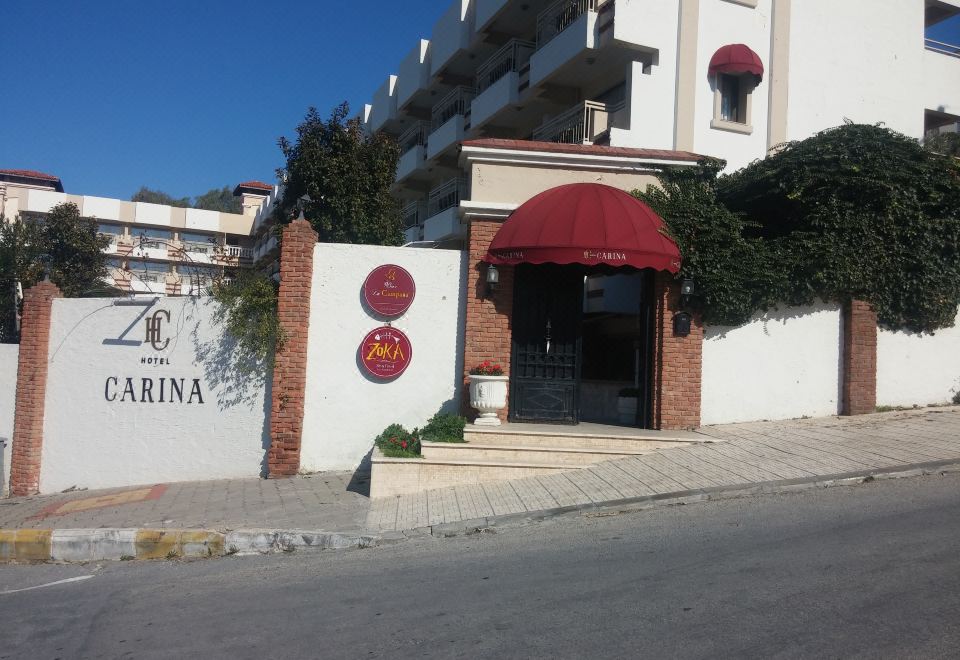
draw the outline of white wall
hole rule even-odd
[[[71,486],[98,488],[177,481],[259,476],[269,442],[269,429],[265,401],[266,378],[239,375],[232,343],[211,320],[217,303],[208,298],[158,298],[142,318],[143,306],[124,306],[120,299],[60,299],[53,302],[40,488],[43,493],[57,492]],[[170,323],[162,317],[161,341],[170,339],[166,347],[156,350],[146,340],[146,320],[159,310],[170,312]],[[164,403],[160,403],[159,378],[185,379],[182,401],[170,402],[170,381],[164,381]],[[143,378],[151,379],[153,403],[143,402]],[[124,394],[125,378],[133,378],[136,402]],[[193,379],[197,379],[203,401],[188,396]],[[104,345],[121,337],[129,345]],[[143,364],[147,359],[167,361],[163,364]]]
[[[771,0],[759,0],[756,8],[729,2],[715,1],[700,4],[697,60],[694,143],[694,152],[725,158],[728,163],[727,172],[739,169],[766,155],[767,147],[770,64]],[[750,104],[752,133],[748,135],[710,127],[714,116],[714,90],[712,78],[708,73],[711,57],[723,46],[737,43],[747,44],[760,58],[766,71],[763,80],[753,90]]]
[[[888,127],[917,138],[922,137],[924,118],[924,81],[923,61],[924,3],[918,0],[804,0],[792,2],[789,63],[788,139],[803,139],[821,130],[843,124],[845,117],[857,123],[873,124],[881,121]]]
[[[834,415],[839,413],[840,359],[842,322],[840,306],[835,304],[819,304],[813,306],[789,308],[756,315],[751,322],[739,327],[707,327],[703,350],[701,421],[702,425],[762,420],[771,420]]]
[[[15,344],[0,344],[0,438],[6,438],[7,444],[3,457],[4,473],[3,478],[4,490],[8,489],[9,485],[10,457],[14,420],[16,384],[19,346]]]
[[[306,396],[300,467],[305,470],[353,469],[371,449],[373,438],[395,421],[409,428],[420,426],[443,406],[447,412],[458,412],[462,374],[464,297],[467,259],[463,252],[448,250],[329,244],[318,244],[315,249],[307,362]],[[366,376],[358,362],[358,347],[366,334],[384,323],[367,312],[362,301],[362,286],[370,271],[383,264],[397,264],[410,272],[416,284],[416,298],[406,313],[391,324],[405,333],[412,343],[412,358],[406,371],[393,381],[380,382]]]
[[[906,332],[895,332],[881,328],[878,334],[877,361],[877,405],[902,406],[921,405],[950,402],[955,394],[960,391],[960,328],[956,326],[925,335]]]

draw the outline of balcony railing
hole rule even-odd
[[[608,0],[559,0],[538,15],[536,30],[536,48],[540,49],[554,38],[576,22],[579,17],[588,12],[595,12]]]
[[[252,248],[235,246],[226,246],[226,253],[228,257],[240,259],[252,259],[253,255],[253,251]]]
[[[421,201],[414,201],[404,205],[401,209],[401,216],[403,229],[407,229],[421,225],[424,219],[423,204]]]
[[[470,107],[471,102],[476,95],[476,90],[465,86],[457,86],[450,93],[434,106],[432,113],[431,130],[435,131],[451,119],[459,115],[466,115]]]
[[[625,102],[614,104],[606,104],[589,101],[585,101],[547,122],[533,132],[531,140],[538,141],[571,144],[593,144],[596,138],[609,129],[618,119],[617,114],[625,110]]]
[[[430,191],[428,199],[427,218],[432,217],[450,208],[458,206],[462,198],[466,196],[467,183],[465,178],[455,178],[449,180]]]
[[[183,251],[187,253],[202,254],[208,254],[212,251],[213,245],[207,242],[202,243],[198,242],[183,242]]]
[[[426,146],[428,136],[431,130],[429,122],[423,121],[418,121],[408,129],[401,134],[398,140],[401,155],[406,153],[418,146]]]
[[[930,39],[925,39],[925,49],[951,56],[960,58],[960,46],[937,41]]]
[[[477,70],[476,86],[477,92],[481,93],[505,76],[510,73],[518,71],[529,62],[531,55],[536,51],[536,44],[532,42],[514,39],[506,44],[482,65]]]

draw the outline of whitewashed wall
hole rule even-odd
[[[0,438],[6,438],[7,444],[3,457],[4,474],[2,479],[5,491],[9,486],[9,478],[11,450],[11,443],[13,432],[18,355],[19,346],[15,344],[0,344]]]
[[[159,297],[141,318],[143,306],[126,306],[116,299],[61,299],[53,302],[40,488],[43,493],[57,492],[72,486],[98,488],[177,481],[260,476],[269,441],[269,424],[265,394],[267,378],[239,374],[232,343],[212,321],[216,304],[210,299]],[[170,322],[162,314],[160,347],[156,350],[146,339],[146,320],[160,310],[170,312]],[[164,380],[162,403],[159,379],[184,379],[182,398],[172,395],[170,381]],[[189,395],[195,378],[202,398]],[[152,384],[149,397],[144,395],[144,378]],[[125,392],[126,378],[131,378],[133,396]],[[104,345],[121,337],[128,345]]]
[[[960,329],[956,325],[929,335],[905,332],[895,332],[881,328],[878,334],[877,361],[877,405],[904,406],[946,403],[951,401],[956,393],[960,391]],[[956,321],[960,324],[960,315]]]
[[[752,321],[740,327],[707,327],[703,350],[701,418],[702,425],[748,421],[836,415],[839,411],[840,370],[842,321],[840,306],[833,304],[819,304],[814,306],[789,308],[756,315]]]
[[[305,470],[353,469],[371,449],[373,438],[391,423],[398,422],[409,428],[421,425],[441,408],[449,412],[458,412],[462,373],[466,264],[466,256],[461,251],[329,244],[318,244],[315,249],[307,362],[306,396],[300,467]],[[416,284],[416,298],[405,314],[391,323],[406,334],[412,343],[412,360],[405,372],[393,381],[379,382],[367,377],[357,359],[359,344],[368,332],[384,324],[365,310],[362,300],[362,286],[370,271],[383,264],[397,264],[410,272]]]

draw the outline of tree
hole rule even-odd
[[[402,240],[402,228],[396,201],[389,192],[394,181],[399,152],[397,142],[384,134],[366,134],[359,118],[348,119],[349,105],[344,103],[334,108],[327,120],[322,119],[316,109],[311,107],[297,130],[296,143],[281,137],[279,145],[286,159],[286,166],[278,172],[285,185],[284,195],[276,210],[278,220],[283,223],[291,221],[299,203],[322,242],[398,245]]]
[[[194,208],[238,214],[242,212],[241,204],[239,198],[233,195],[232,189],[226,186],[219,189],[214,188],[196,198],[194,204]]]
[[[192,205],[189,197],[181,198],[177,199],[164,192],[155,190],[142,186],[130,199],[134,202],[141,202],[165,205],[177,207],[188,208]]]
[[[108,293],[109,289],[102,280],[106,275],[106,257],[103,251],[109,243],[109,239],[98,234],[96,221],[81,217],[78,207],[72,203],[64,203],[54,207],[45,217],[19,217],[8,223],[0,217],[0,341],[7,342],[16,341],[14,308],[15,304],[15,288],[18,282],[24,290],[42,280],[46,273],[67,297]]]

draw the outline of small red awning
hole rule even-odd
[[[760,58],[754,51],[744,44],[730,44],[722,47],[712,56],[709,67],[709,75],[714,75],[718,73],[729,73],[733,74],[750,73],[762,80],[764,72],[763,64]]]
[[[513,212],[493,238],[484,261],[495,264],[545,263],[626,266],[678,272],[681,262],[680,249],[666,233],[664,222],[650,207],[622,190],[601,184],[582,183],[564,185],[543,192],[530,199]]]

